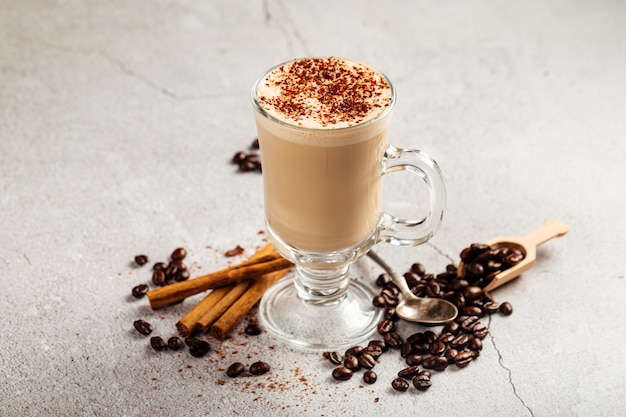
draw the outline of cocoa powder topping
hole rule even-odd
[[[292,61],[275,69],[258,85],[257,94],[259,105],[277,119],[300,126],[319,128],[332,128],[352,126],[374,118],[384,111],[391,101],[391,87],[385,78],[377,71],[363,64],[338,58],[309,58]]]

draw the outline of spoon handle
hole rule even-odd
[[[564,223],[558,220],[554,219],[547,222],[539,228],[525,235],[523,239],[533,245],[538,246],[553,238],[561,236],[565,234],[569,231],[569,227]]]
[[[413,294],[409,288],[404,277],[399,276],[392,267],[385,262],[379,255],[372,250],[368,251],[367,256],[379,265],[391,277],[393,281],[399,288],[403,295],[413,296]]]

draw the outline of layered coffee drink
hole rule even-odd
[[[271,235],[280,239],[282,243],[304,252],[325,253],[341,251],[358,246],[371,239],[381,215],[383,156],[388,146],[388,132],[395,99],[393,89],[384,75],[368,66],[351,60],[330,57],[298,59],[281,65],[269,71],[255,86],[253,98],[263,166],[266,222]]]

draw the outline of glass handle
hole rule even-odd
[[[404,170],[410,171],[423,180],[427,187],[429,198],[429,209],[427,215],[421,219],[406,219],[398,218],[388,213],[383,212],[377,228],[377,242],[383,242],[403,246],[414,246],[424,243],[432,237],[440,226],[446,205],[446,191],[442,173],[436,162],[424,153],[418,150],[397,148],[389,145],[385,153],[383,161],[383,175]]]

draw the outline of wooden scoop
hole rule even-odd
[[[486,291],[491,291],[519,276],[533,265],[536,259],[536,247],[555,237],[561,236],[565,234],[569,231],[569,227],[565,224],[558,220],[550,220],[539,228],[522,237],[501,236],[493,239],[486,243],[493,249],[505,246],[519,249],[523,253],[524,257],[522,261],[496,275],[493,279],[483,290]],[[465,266],[462,261],[458,268],[457,276],[463,277],[465,273]]]

